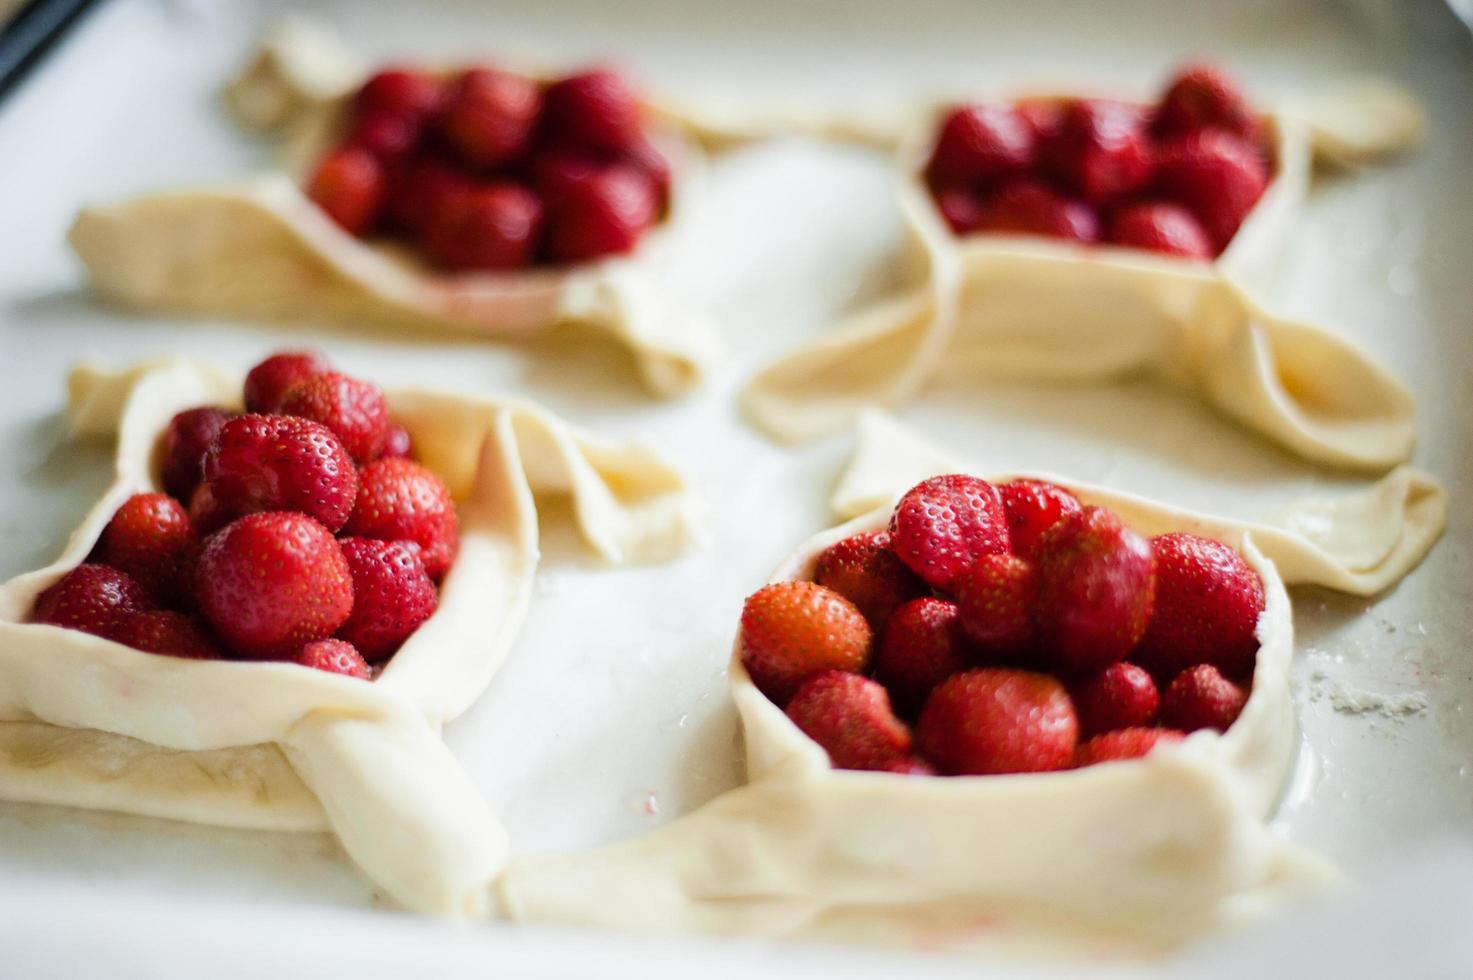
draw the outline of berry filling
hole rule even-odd
[[[547,82],[481,65],[450,76],[397,68],[380,71],[365,82],[348,108],[347,137],[320,159],[306,182],[306,195],[343,229],[358,237],[388,236],[410,244],[434,267],[448,271],[495,271],[586,262],[632,251],[663,213],[669,199],[670,165],[650,141],[642,106],[624,79],[614,71],[594,70]],[[280,406],[247,397],[249,411],[276,411]],[[356,459],[360,454],[351,437],[343,439]]]
[[[1269,183],[1271,155],[1261,126],[1234,79],[1216,67],[1198,65],[1180,70],[1155,106],[1141,106],[1101,99],[1025,100],[1012,105],[976,104],[957,107],[942,120],[923,174],[941,215],[955,235],[994,232],[1040,235],[1084,243],[1099,242],[1201,260],[1220,255]]]
[[[1136,758],[1199,729],[1228,730],[1246,704],[1258,653],[1257,627],[1266,602],[1262,581],[1237,551],[1222,543],[1179,531],[1147,539],[1106,508],[1084,505],[1066,488],[1030,479],[995,486],[969,475],[930,478],[913,488],[896,505],[887,530],[861,532],[832,544],[815,558],[813,580],[772,583],[746,599],[737,642],[742,662],[753,683],[841,768],[909,774],[976,775],[1051,771]]]
[[[124,501],[105,526],[90,557],[36,597],[32,621],[91,633],[146,652],[188,659],[278,660],[362,679],[370,678],[439,607],[439,583],[459,551],[459,527],[455,506],[442,480],[415,460],[409,431],[394,421],[378,386],[337,372],[315,351],[285,351],[267,358],[248,372],[243,391],[246,415],[207,405],[176,414],[160,438],[157,456],[163,492],[138,493]],[[418,99],[396,74],[371,99]]]

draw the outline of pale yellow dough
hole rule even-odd
[[[119,811],[217,825],[281,831],[330,831],[384,893],[411,910],[454,916],[486,913],[489,885],[506,860],[506,837],[492,810],[440,740],[440,728],[479,698],[511,648],[529,603],[538,557],[537,495],[566,497],[584,541],[610,562],[657,560],[685,549],[698,534],[695,496],[683,475],[643,446],[597,440],[531,403],[411,390],[388,390],[390,409],[411,434],[420,460],[444,478],[457,502],[462,530],[460,554],[442,586],[440,606],[371,683],[285,663],[184,660],[145,653],[88,634],[28,622],[35,595],[85,559],[114,511],[133,493],[155,490],[155,445],[173,413],[203,404],[239,406],[240,377],[176,359],[115,372],[83,364],[70,377],[69,420],[76,437],[117,436],[116,478],[52,565],[0,585],[0,798]]]
[[[1051,774],[946,779],[832,770],[822,749],[802,735],[748,679],[735,643],[728,671],[746,742],[748,783],[646,837],[590,853],[514,862],[500,882],[505,913],[522,920],[606,925],[624,928],[815,938],[963,949],[1078,943],[1087,948],[1144,951],[1167,947],[1341,879],[1332,866],[1265,828],[1295,755],[1296,737],[1289,678],[1294,636],[1287,583],[1313,583],[1362,594],[1386,587],[1407,573],[1429,549],[1445,521],[1445,498],[1434,480],[1399,469],[1366,494],[1328,506],[1314,502],[1279,528],[1217,518],[1052,476],[1088,502],[1110,507],[1143,534],[1183,529],[1232,544],[1259,573],[1267,591],[1253,691],[1240,718],[1225,735],[1204,731],[1140,760]],[[804,543],[773,575],[773,581],[809,577],[820,551],[851,533],[885,526],[895,498],[920,478],[967,467],[877,414],[861,426],[859,450],[845,471],[833,501],[837,514],[857,517]],[[1293,530],[1313,525],[1313,539]]]
[[[1024,236],[981,234],[958,238],[947,229],[919,175],[936,128],[936,113],[924,113],[898,150],[897,182],[905,229],[902,284],[894,295],[866,309],[761,371],[742,392],[747,417],[775,439],[799,441],[845,428],[869,405],[892,405],[913,397],[935,378],[1087,383],[1146,374],[1193,392],[1226,416],[1314,462],[1349,468],[1381,471],[1409,458],[1414,440],[1414,402],[1408,390],[1364,352],[1324,327],[1284,320],[1265,311],[1240,287],[1270,280],[1285,235],[1309,185],[1311,157],[1346,166],[1407,148],[1420,136],[1420,117],[1415,104],[1392,88],[1360,86],[1330,114],[1306,99],[1297,109],[1263,117],[1275,156],[1275,175],[1223,255],[1209,263],[1108,246],[1087,247]]]
[[[429,268],[406,247],[360,240],[343,231],[305,197],[299,185],[314,161],[342,134],[349,95],[365,77],[362,67],[322,32],[294,22],[273,34],[242,75],[227,89],[226,102],[244,125],[269,131],[281,144],[281,170],[218,186],[180,189],[82,209],[67,237],[100,295],[130,306],[179,312],[293,318],[322,318],[410,330],[453,330],[506,338],[535,336],[561,324],[579,324],[608,336],[629,351],[644,382],[656,395],[680,395],[698,383],[719,349],[715,328],[706,318],[684,307],[661,287],[662,268],[689,218],[703,173],[696,146],[666,132],[659,141],[676,171],[669,215],[631,254],[564,269],[447,275]]]

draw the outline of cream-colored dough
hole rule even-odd
[[[506,859],[505,834],[490,808],[438,737],[441,725],[462,713],[484,691],[514,642],[527,608],[538,558],[537,496],[567,496],[585,542],[610,562],[652,560],[672,555],[695,539],[697,513],[692,492],[682,475],[642,446],[603,443],[530,403],[409,390],[388,390],[390,409],[411,434],[420,460],[443,477],[456,499],[461,521],[461,552],[442,586],[440,605],[372,683],[283,663],[184,660],[145,653],[88,634],[28,622],[35,595],[85,559],[117,507],[133,493],[156,489],[154,447],[173,413],[202,404],[239,405],[240,378],[177,359],[114,372],[83,364],[70,378],[69,420],[76,437],[117,436],[116,478],[52,565],[0,585],[0,798],[113,810],[212,824],[284,831],[332,830],[355,861],[387,894],[409,909],[453,916],[485,912],[489,885]]]
[[[323,318],[409,330],[454,330],[496,337],[528,337],[562,324],[579,324],[607,335],[631,352],[643,381],[658,395],[677,395],[695,386],[716,354],[717,334],[707,319],[683,307],[660,288],[661,270],[690,216],[702,173],[700,152],[669,132],[658,139],[675,173],[669,215],[631,254],[564,269],[539,269],[526,272],[445,274],[431,269],[408,248],[384,242],[366,242],[344,232],[304,196],[298,184],[306,170],[341,133],[350,94],[363,79],[362,69],[320,32],[295,23],[273,35],[240,78],[227,89],[227,103],[245,125],[269,131],[280,143],[282,170],[218,186],[180,189],[82,209],[68,236],[99,294],[129,306],[170,311],[290,318]]]
[[[1225,251],[1214,262],[1190,261],[1108,246],[1082,246],[1024,236],[985,234],[956,238],[946,226],[919,174],[937,125],[930,113],[901,145],[897,163],[898,193],[906,229],[899,291],[761,371],[742,393],[748,418],[777,440],[799,441],[844,428],[868,405],[891,405],[912,397],[938,375],[973,379],[1088,383],[1146,373],[1193,392],[1222,413],[1312,461],[1335,466],[1379,471],[1408,459],[1414,440],[1414,403],[1408,390],[1364,352],[1325,328],[1281,319],[1265,311],[1238,285],[1270,279],[1281,243],[1309,184],[1311,155],[1326,154],[1341,163],[1375,157],[1407,145],[1416,128],[1386,109],[1390,95],[1340,108],[1340,118],[1307,130],[1302,114],[1265,116],[1276,162],[1272,181]]]
[[[514,862],[500,882],[502,906],[512,918],[632,928],[887,942],[923,947],[992,948],[1028,937],[1052,950],[1062,937],[1091,949],[1148,950],[1169,946],[1341,880],[1331,866],[1264,827],[1292,764],[1296,743],[1289,675],[1294,640],[1287,581],[1364,593],[1389,584],[1409,572],[1440,532],[1446,504],[1439,487],[1426,476],[1399,470],[1353,504],[1312,505],[1314,540],[1284,530],[1196,514],[1130,495],[1059,479],[1087,502],[1111,507],[1143,534],[1183,529],[1230,543],[1260,573],[1267,593],[1252,693],[1239,719],[1226,734],[1202,732],[1140,760],[1052,774],[942,779],[832,770],[825,754],[750,682],[735,643],[728,671],[746,742],[748,784],[643,838],[590,853]],[[885,527],[894,499],[919,478],[963,467],[890,421],[874,416],[860,430],[860,446],[833,498],[838,514],[859,516],[812,539],[777,569],[772,581],[810,577],[819,552],[858,530]]]

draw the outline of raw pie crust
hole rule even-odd
[[[1110,507],[1142,534],[1186,529],[1236,547],[1264,579],[1266,602],[1252,692],[1241,716],[1226,734],[1200,732],[1147,758],[1058,773],[983,777],[929,778],[831,769],[826,755],[751,683],[734,644],[728,675],[745,736],[748,783],[644,838],[585,854],[513,862],[499,889],[506,912],[514,918],[623,927],[960,947],[1043,932],[1049,945],[1086,936],[1109,945],[1167,946],[1274,905],[1287,896],[1340,880],[1333,867],[1265,828],[1296,753],[1296,730],[1289,681],[1294,638],[1287,584],[1315,584],[1367,596],[1405,576],[1431,546],[1445,525],[1446,496],[1430,477],[1402,467],[1360,494],[1330,503],[1309,502],[1276,527],[1195,514],[1143,498],[1052,477],[1088,502]],[[967,469],[886,418],[872,414],[832,502],[840,515],[859,516],[806,542],[773,574],[773,581],[810,577],[820,551],[851,533],[885,526],[895,499],[918,478]]]
[[[415,329],[448,329],[496,337],[530,337],[566,323],[582,324],[610,337],[631,352],[642,379],[653,392],[667,396],[683,393],[696,385],[716,354],[716,331],[706,319],[682,307],[659,287],[660,268],[689,212],[702,167],[698,149],[666,131],[659,140],[675,171],[669,213],[630,256],[613,257],[564,269],[537,269],[519,272],[444,274],[431,269],[406,246],[380,241],[365,242],[342,230],[304,195],[298,183],[341,134],[350,97],[365,77],[364,69],[324,33],[295,22],[275,33],[226,93],[227,103],[244,126],[271,132],[280,141],[282,170],[219,186],[169,191],[82,209],[68,236],[99,294],[130,306],[192,313],[331,319]]]
[[[158,437],[174,413],[201,404],[239,405],[240,378],[176,359],[115,373],[83,364],[70,377],[69,418],[74,435],[117,436],[116,478],[52,565],[0,585],[0,798],[110,810],[223,826],[295,832],[331,831],[377,886],[408,909],[447,915],[483,914],[490,884],[506,861],[506,836],[492,811],[440,739],[440,726],[464,712],[486,687],[511,648],[527,608],[538,558],[537,495],[565,495],[588,547],[612,563],[661,559],[685,548],[696,534],[694,494],[680,473],[641,446],[598,441],[531,403],[402,389],[386,391],[393,415],[410,431],[420,460],[444,479],[457,502],[461,523],[460,554],[443,584],[439,606],[371,683],[285,663],[186,660],[146,653],[82,632],[28,622],[35,595],[84,560],[118,506],[133,493],[156,490],[154,455]]]

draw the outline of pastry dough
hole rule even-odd
[[[663,224],[646,235],[634,254],[567,268],[540,268],[523,272],[444,274],[429,268],[407,247],[384,242],[365,242],[342,230],[304,196],[297,182],[340,134],[349,95],[363,79],[363,71],[321,33],[294,23],[275,34],[227,93],[227,102],[245,125],[270,131],[280,142],[282,170],[219,186],[174,190],[82,209],[68,236],[99,294],[130,306],[179,312],[293,318],[324,318],[410,330],[447,329],[508,338],[534,336],[561,324],[580,324],[609,336],[632,353],[641,377],[653,392],[666,396],[684,393],[698,382],[718,350],[715,329],[707,319],[685,308],[658,286],[661,269],[689,216],[702,174],[699,150],[668,132],[658,139],[675,172],[669,211]]]
[[[1398,470],[1356,505],[1309,508],[1319,526],[1314,541],[1284,530],[1196,514],[1130,495],[1058,479],[1086,502],[1111,507],[1142,534],[1184,529],[1230,543],[1260,572],[1267,595],[1253,688],[1242,715],[1227,733],[1199,732],[1146,758],[1062,773],[943,778],[832,770],[822,749],[803,735],[748,679],[735,643],[728,672],[746,740],[748,783],[644,838],[585,854],[514,862],[499,888],[506,912],[517,919],[663,929],[953,946],[975,944],[987,933],[1014,937],[1026,930],[1149,948],[1170,945],[1273,904],[1285,896],[1339,881],[1333,868],[1264,827],[1296,753],[1289,675],[1294,636],[1287,583],[1312,583],[1364,593],[1404,576],[1436,539],[1446,513],[1441,488],[1421,474]],[[817,557],[828,545],[858,531],[885,526],[894,500],[915,480],[959,467],[894,424],[877,418],[868,422],[834,499],[838,512],[868,511],[806,543],[774,573],[773,580],[810,577]]]
[[[538,558],[536,495],[566,495],[585,542],[610,562],[654,560],[683,549],[696,535],[695,497],[683,476],[644,447],[598,441],[532,404],[410,390],[386,391],[392,413],[411,433],[420,460],[443,478],[457,502],[461,523],[460,555],[442,585],[439,608],[400,649],[373,683],[284,663],[186,660],[145,653],[82,632],[28,622],[35,596],[84,559],[118,506],[134,493],[155,489],[154,456],[157,438],[175,412],[202,404],[239,405],[240,378],[177,359],[114,373],[84,364],[70,378],[69,418],[76,436],[118,436],[116,478],[52,565],[0,585],[0,798],[114,810],[219,825],[285,831],[332,831],[363,870],[397,902],[413,910],[456,916],[485,912],[489,884],[506,860],[506,837],[490,808],[439,738],[440,726],[464,712],[485,689],[514,642],[527,608]]]
[[[1312,155],[1347,164],[1406,147],[1419,133],[1416,105],[1383,85],[1338,108],[1338,117],[1282,113],[1264,117],[1275,159],[1274,178],[1225,251],[1213,262],[1192,261],[1106,245],[1085,246],[1023,236],[986,234],[957,237],[947,228],[919,174],[937,126],[930,114],[899,148],[897,181],[905,228],[900,291],[761,371],[742,392],[749,419],[776,439],[798,441],[843,428],[868,404],[892,405],[913,396],[939,374],[974,379],[1084,383],[1147,373],[1191,391],[1233,419],[1314,462],[1377,471],[1408,459],[1414,440],[1414,403],[1408,390],[1364,352],[1327,329],[1274,317],[1237,285],[1269,280],[1284,236],[1308,187]]]

